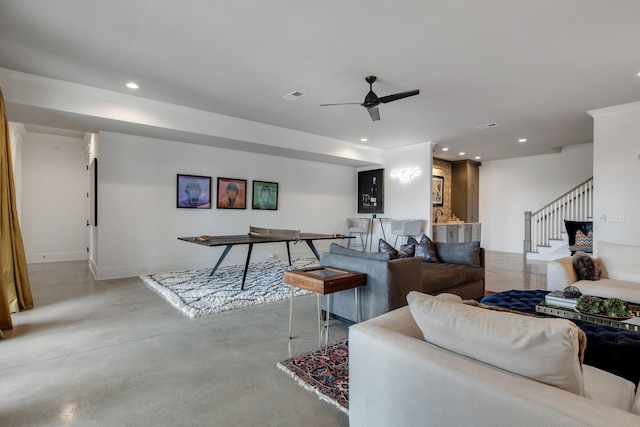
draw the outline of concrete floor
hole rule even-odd
[[[288,339],[288,301],[191,319],[184,316],[137,278],[94,281],[85,261],[29,265],[29,271],[36,309],[13,315],[14,329],[5,333],[5,339],[0,341],[0,426],[226,426],[348,426],[348,416],[304,389],[275,366],[278,362],[317,347],[316,300],[314,295],[296,298],[293,341]],[[523,261],[521,255],[487,252],[487,290],[545,288],[546,261]],[[335,320],[331,327],[331,341],[346,336],[349,330]]]

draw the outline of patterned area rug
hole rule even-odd
[[[140,277],[145,283],[160,294],[175,307],[189,317],[196,317],[241,308],[289,299],[291,294],[291,288],[283,282],[285,270],[298,269],[319,265],[316,258],[302,258],[294,261],[290,267],[286,261],[280,260],[250,264],[247,274],[244,290],[240,290],[244,265],[226,266],[220,267],[213,276],[209,276],[211,269],[205,269],[157,274]],[[304,295],[310,292],[295,288],[295,296]]]
[[[284,361],[277,364],[277,367],[287,373],[302,386],[306,389],[315,392],[319,398],[332,404],[342,411],[348,414],[349,401],[348,372],[348,338],[344,338],[329,345],[327,354],[323,355],[319,348],[314,350]]]

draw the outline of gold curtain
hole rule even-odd
[[[0,89],[0,227],[0,329],[12,329],[11,313],[33,308],[33,301],[28,276],[24,246],[17,214],[11,154],[11,147],[9,139],[9,127],[6,116],[4,97]]]

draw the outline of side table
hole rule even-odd
[[[319,347],[322,347],[322,341],[321,296],[326,295],[325,342],[325,348],[328,344],[329,335],[330,303],[331,293],[350,289],[354,289],[355,297],[356,323],[359,321],[359,311],[358,288],[366,285],[366,274],[358,272],[330,267],[320,266],[302,269],[285,271],[284,276],[284,282],[291,286],[290,308],[289,319],[289,338],[292,338],[293,313],[294,303],[294,291],[296,287],[313,292],[317,295],[318,321]]]

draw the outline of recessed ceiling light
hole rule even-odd
[[[361,138],[360,141],[362,142],[366,142],[369,140],[366,138]]]
[[[527,141],[527,139],[525,138],[521,138],[517,141],[520,143],[528,142]]]
[[[475,156],[476,161],[477,160],[481,159],[481,156]]]
[[[639,77],[640,77],[640,72],[636,73],[636,76]]]
[[[441,151],[445,151],[445,152],[449,150],[449,148],[445,147],[441,149],[443,150]]]
[[[465,152],[459,152],[459,154],[460,156],[465,155]]]
[[[133,82],[130,82],[126,84],[126,88],[127,87],[131,89],[138,89],[139,87],[139,85]]]

